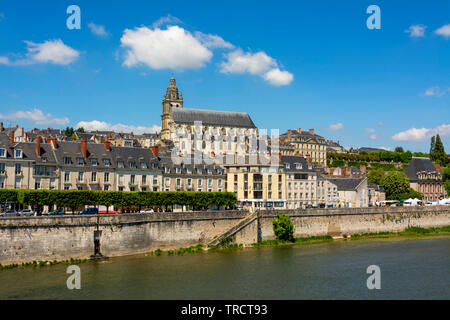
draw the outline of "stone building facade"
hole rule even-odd
[[[422,194],[422,200],[427,201],[427,200],[436,201],[447,197],[448,196],[443,183],[442,176],[437,170],[429,158],[419,157],[412,157],[412,158],[408,166],[405,170],[405,173],[408,177],[410,181],[410,187]]]
[[[327,144],[325,140],[322,136],[315,134],[314,129],[310,129],[307,131],[302,131],[300,127],[295,130],[289,130],[285,133],[280,136],[280,150],[283,155],[290,155],[305,156],[309,155],[314,163],[326,165]]]

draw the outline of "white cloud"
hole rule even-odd
[[[94,131],[98,130],[103,131],[111,131],[128,133],[132,132],[135,134],[151,133],[160,132],[161,128],[160,126],[154,125],[150,127],[140,126],[127,125],[119,123],[120,124],[113,124],[102,121],[94,120],[92,121],[81,121],[76,124],[75,128],[83,127],[86,131]]]
[[[210,48],[220,48],[233,49],[235,46],[232,44],[224,40],[224,39],[217,35],[207,34],[198,31],[194,33],[195,38],[201,42],[205,47]]]
[[[425,33],[425,28],[426,30],[427,26],[421,25],[411,25],[405,32],[410,34],[410,37],[423,37]]]
[[[0,56],[0,64],[3,64],[11,66],[24,66],[39,63],[51,63],[59,65],[67,65],[75,61],[80,56],[80,52],[66,45],[59,39],[55,40],[49,40],[42,43],[36,43],[29,41],[24,41],[27,45],[26,59],[19,59],[11,61],[8,57]]]
[[[366,128],[366,131],[369,133],[375,133],[375,129],[371,128]]]
[[[328,127],[329,130],[336,131],[340,130],[344,128],[344,125],[341,123],[336,123],[338,124],[333,124]]]
[[[244,53],[242,49],[239,48],[225,55],[226,61],[221,62],[221,73],[236,73],[240,74],[247,73],[260,76],[271,84],[276,86],[287,85],[293,81],[293,75],[286,71],[282,71],[278,68],[278,64],[276,60],[269,56],[264,52],[260,51],[255,53],[249,53],[251,52]]]
[[[282,71],[278,68],[274,68],[266,73],[264,76],[264,79],[274,86],[280,86],[289,85],[293,80],[293,74],[287,71]]]
[[[450,36],[450,24],[446,24],[436,30],[435,31],[436,34],[443,36],[447,38],[449,38]]]
[[[440,97],[444,95],[448,92],[450,91],[450,87],[446,89],[442,89],[438,86],[434,86],[425,90],[425,92],[421,95],[424,96],[429,96]]]
[[[370,135],[369,138],[369,139],[374,140],[378,139],[382,137],[382,136],[383,135],[374,133]]]
[[[39,109],[36,108],[30,111],[17,111],[12,113],[6,114],[0,114],[0,119],[17,120],[21,119],[33,121],[36,125],[65,125],[69,123],[69,118],[66,117],[62,118],[56,118],[49,113],[45,114]]]
[[[153,26],[153,29],[159,28],[164,25],[171,25],[182,24],[182,21],[176,17],[173,16],[169,14],[167,16],[163,17],[162,17],[153,23],[152,28]]]
[[[89,28],[93,34],[102,37],[107,37],[111,34],[107,31],[106,31],[105,27],[101,25],[97,25],[92,22],[91,21],[88,25]]]
[[[249,73],[255,75],[262,75],[271,69],[277,66],[276,61],[265,53],[261,51],[253,54],[248,52],[244,53],[240,48],[236,50],[225,55],[227,61],[222,62],[221,67],[222,67],[221,72],[226,73]]]
[[[383,123],[385,122],[379,121],[375,124],[379,126],[383,126],[385,124]]]
[[[154,69],[173,69],[177,70],[184,69],[193,69],[203,67],[212,57],[213,53],[188,31],[178,26],[171,26],[164,30],[157,28],[153,30],[145,26],[133,29],[135,30],[126,29],[121,38],[121,46],[127,49],[125,61],[122,63],[128,67],[136,66],[142,64]]]
[[[395,134],[391,139],[398,141],[425,141],[431,138],[431,136],[438,134],[442,137],[450,136],[450,124],[443,124],[435,128],[412,128],[402,132]]]

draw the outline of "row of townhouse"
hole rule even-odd
[[[142,191],[226,191],[226,176],[224,168],[213,164],[208,164],[204,161],[199,164],[185,164],[181,161],[173,161],[170,154],[158,154],[158,148],[125,147],[113,146],[108,140],[101,143],[88,142],[84,138],[80,142],[66,141],[58,141],[54,136],[44,139],[39,136],[32,142],[14,142],[10,136],[0,133],[0,188],[29,189],[80,190]]]
[[[330,179],[323,176],[311,163],[311,159],[298,156],[280,156],[277,165],[267,161],[250,162],[249,157],[244,157],[244,163],[218,165],[203,158],[199,163],[195,163],[196,159],[183,157],[174,160],[170,153],[158,154],[158,148],[145,148],[112,146],[108,140],[100,143],[87,142],[84,138],[80,141],[58,141],[54,136],[44,139],[39,136],[32,142],[15,142],[5,134],[0,134],[0,188],[75,190],[153,191],[225,191],[234,192],[241,204],[253,209],[266,207],[295,209],[310,207],[352,207],[369,206],[367,181],[365,177],[357,179]]]

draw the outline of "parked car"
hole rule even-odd
[[[64,215],[65,213],[63,209],[60,209],[58,210],[51,211],[47,214],[50,215]]]
[[[98,213],[98,208],[88,208],[78,212],[79,215],[89,214],[87,215],[94,214],[98,214],[99,212]]]
[[[36,215],[34,211],[30,209],[25,209],[21,211],[18,214],[21,216],[34,216]]]
[[[7,211],[0,213],[0,216],[5,217],[12,217],[10,216],[14,217],[19,215],[19,213],[15,210],[7,210]]]
[[[150,208],[146,208],[148,209],[140,210],[140,213],[154,213],[154,210]]]

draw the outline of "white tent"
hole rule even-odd
[[[419,201],[421,200],[417,199],[414,199],[410,198],[406,200],[403,203],[404,206],[417,206]]]
[[[443,199],[439,201],[439,205],[450,205],[450,198],[446,198],[448,199]]]

